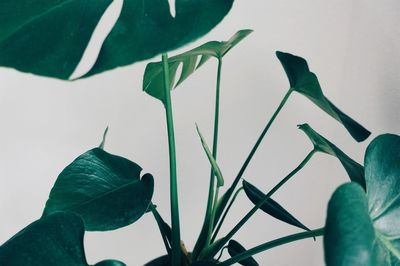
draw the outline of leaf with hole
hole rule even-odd
[[[234,240],[230,240],[228,244],[228,253],[229,253],[231,257],[233,257],[244,252],[246,252],[246,250],[241,244]],[[238,262],[240,264],[246,266],[257,266],[259,265],[252,256],[248,258]]]
[[[2,0],[0,11],[0,66],[11,67],[26,72],[63,79],[68,79],[78,64],[87,46],[95,27],[112,0],[46,0],[36,1],[34,5],[29,1]],[[134,0],[125,0],[120,14],[115,24],[105,40],[93,67],[85,76],[89,76],[139,61],[151,58],[161,53],[178,48],[204,35],[217,25],[231,9],[234,0],[175,0],[176,17],[171,17],[168,0],[154,0],[150,1]]]
[[[261,205],[260,209],[266,213],[279,220],[308,231],[310,230],[292,215],[279,204],[271,198],[270,198]],[[254,205],[256,205],[265,198],[266,195],[258,189],[255,186],[244,180],[243,181],[243,187],[245,192],[247,196]]]
[[[324,95],[318,80],[314,73],[309,71],[308,65],[305,59],[291,54],[278,51],[276,54],[282,65],[286,73],[289,80],[291,90],[293,90],[303,95],[309,99],[320,108],[343,125],[348,131],[354,139],[360,142],[366,139],[371,133],[354,120],[340,110],[329,100]]]
[[[356,182],[365,188],[364,167],[352,159],[348,156],[336,146],[319,134],[314,130],[307,124],[303,124],[298,126],[309,138],[313,144],[315,150],[324,153],[331,155],[335,157],[339,160],[349,176],[351,181]]]
[[[86,261],[83,244],[84,231],[84,225],[81,217],[73,213],[67,212],[58,212],[42,218],[29,225],[14,236],[0,247],[0,262],[7,262],[7,265],[20,265],[39,266],[48,265],[83,266],[89,266]],[[95,265],[112,266],[124,266],[125,264],[121,262],[113,260],[107,260],[107,265],[102,262]]]
[[[400,265],[400,145],[400,136],[387,134],[376,137],[368,147],[365,156],[365,167],[366,193],[359,185],[354,183],[344,184],[336,190],[329,202],[324,242],[325,260],[328,266],[373,266],[377,265],[384,266]]]
[[[191,75],[200,67],[212,57],[219,59],[221,59],[235,46],[252,32],[252,30],[240,30],[227,41],[211,41],[193,49],[178,55],[172,57],[168,59],[169,69],[169,77],[171,89],[175,88]],[[163,66],[163,62],[152,62],[147,65],[145,71],[143,79],[143,90],[147,93],[163,102],[165,101]],[[180,65],[182,65],[182,71],[178,77],[177,70]]]
[[[147,210],[152,198],[154,183],[153,178],[149,173],[140,178],[142,168],[139,165],[124,158],[110,154],[99,148],[95,148],[83,154],[77,158],[60,173],[51,191],[45,207],[43,215],[45,216],[58,211],[71,211],[77,213],[82,216],[85,222],[85,229],[91,231],[103,231],[116,229],[131,224],[140,218]]]

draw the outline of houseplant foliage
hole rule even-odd
[[[234,0],[176,0],[176,17],[170,15],[167,1],[159,0],[146,1],[126,0],[116,24],[106,39],[95,64],[85,77],[162,54],[162,61],[148,63],[143,76],[143,90],[165,106],[170,164],[170,200],[171,222],[165,221],[152,200],[154,181],[152,175],[130,160],[105,151],[106,131],[100,145],[80,155],[60,173],[49,195],[42,216],[17,234],[0,247],[0,264],[13,265],[89,265],[85,257],[83,239],[85,231],[108,231],[130,225],[145,215],[153,214],[167,253],[145,264],[149,266],[162,265],[184,266],[189,265],[259,265],[253,255],[290,242],[324,235],[325,258],[327,265],[400,265],[399,221],[400,169],[400,136],[387,134],[377,137],[368,147],[365,157],[365,168],[307,124],[298,125],[314,146],[299,164],[269,191],[265,192],[244,179],[245,172],[259,146],[291,95],[297,93],[306,97],[324,112],[341,124],[357,142],[368,139],[370,132],[338,108],[325,96],[315,73],[311,72],[306,60],[298,56],[283,52],[275,53],[289,79],[289,89],[267,123],[236,176],[226,178],[218,164],[219,107],[223,59],[253,31],[247,29],[239,31],[226,41],[213,41],[169,58],[166,53],[203,35],[213,28],[230,10]],[[78,63],[98,21],[112,1],[108,0],[37,1],[36,5],[30,5],[26,0],[14,1],[5,0],[0,5],[0,65],[40,75],[63,79],[68,79]],[[205,67],[210,60],[217,60],[215,95],[215,113],[212,146],[197,127],[200,143],[210,164],[210,180],[203,224],[194,247],[189,252],[182,243],[180,229],[177,168],[171,91],[179,86],[201,67]],[[318,152],[336,157],[345,169],[351,182],[338,188],[329,203],[326,227],[310,229],[271,197],[301,170]],[[235,235],[260,208],[268,216],[300,229],[299,233],[278,238],[247,249],[234,239]],[[223,236],[219,232],[230,209],[235,207],[235,199],[242,190],[254,205],[242,219]],[[100,266],[120,266],[125,264],[117,260],[106,260],[94,264]],[[221,261],[221,255],[226,249],[231,258]],[[86,23],[76,24],[84,18]]]

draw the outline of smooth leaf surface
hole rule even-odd
[[[292,215],[279,204],[271,198],[270,198],[259,208],[266,213],[279,220],[285,222],[289,224],[303,229],[309,231],[309,229]],[[246,194],[253,204],[257,205],[260,201],[264,199],[266,195],[258,189],[255,186],[244,180],[243,181],[243,187]]]
[[[335,157],[339,160],[349,176],[350,180],[359,184],[365,188],[364,167],[352,159],[332,143],[312,129],[308,124],[303,124],[298,126],[309,138],[314,145],[314,149],[320,152],[325,153],[331,155]]]
[[[308,65],[305,59],[291,54],[278,51],[276,54],[284,69],[289,80],[291,89],[303,95],[309,99],[320,108],[343,125],[348,131],[354,139],[360,142],[366,139],[371,133],[361,125],[340,110],[330,101],[324,95],[318,80],[314,73],[309,71]]]
[[[234,240],[230,240],[228,244],[228,253],[229,253],[231,257],[233,257],[246,251],[246,250],[241,244]],[[240,264],[246,266],[257,266],[259,265],[252,256],[248,258],[238,262]]]
[[[140,175],[142,168],[136,164],[124,158],[110,154],[99,148],[95,148],[81,155],[65,168],[58,177],[52,189],[45,207],[43,215],[45,216],[58,211],[71,211],[80,214],[83,218],[85,222],[85,229],[91,231],[96,231],[113,230],[131,224],[141,217],[147,210],[150,203],[153,192],[154,184],[153,178],[150,174],[146,174],[140,179]]]
[[[68,266],[88,266],[85,256],[83,244],[84,230],[84,225],[81,217],[73,213],[67,212],[58,212],[42,218],[29,225],[14,236],[0,247],[0,265],[15,266],[25,265],[34,266],[53,265]],[[125,264],[121,262],[113,260],[108,260],[108,264],[100,263],[95,265],[110,266],[124,266]]]
[[[37,0],[33,2],[28,0],[2,0],[0,4],[0,66],[11,67],[20,71],[33,73],[39,75],[48,76],[63,79],[68,79],[79,62],[94,30],[99,20],[112,1],[113,0]]]
[[[345,184],[336,191],[329,202],[325,240],[325,258],[328,266],[342,265],[367,266],[400,266],[400,147],[400,136],[387,134],[377,137],[368,147],[365,158],[365,173],[367,193],[355,184]]]
[[[168,59],[169,69],[169,79],[171,83],[170,85],[171,89],[175,88],[191,75],[200,67],[212,57],[219,59],[221,59],[235,46],[252,32],[252,30],[240,30],[227,41],[211,41],[193,49],[178,55],[172,57]],[[143,79],[143,90],[150,95],[164,102],[165,98],[163,70],[163,62],[152,62],[147,65],[145,71]],[[182,70],[179,76],[177,70],[180,65],[182,65]]]
[[[126,266],[126,264],[119,261],[113,260],[103,260],[103,261],[96,263],[95,266]]]
[[[196,128],[199,136],[201,140],[202,145],[204,150],[211,165],[215,175],[217,178],[217,186],[220,187],[224,185],[224,179],[221,171],[218,165],[209,148],[197,125],[196,124]]]
[[[97,23],[112,0],[44,0],[32,2],[25,0],[21,1],[3,0],[0,4],[0,66],[11,67],[26,72],[63,79],[68,79],[79,62]],[[121,66],[128,65],[138,61],[151,58],[163,52],[175,49],[204,35],[218,24],[231,9],[234,0],[175,0],[176,16],[172,18],[167,0],[153,0],[149,1],[135,0],[125,0],[119,17],[114,27],[104,42],[95,64],[86,77]]]

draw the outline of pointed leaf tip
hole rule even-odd
[[[276,55],[281,63],[285,71],[289,81],[291,89],[305,96],[321,109],[344,126],[352,137],[359,142],[365,140],[371,133],[361,125],[339,109],[328,99],[324,95],[316,75],[310,71],[307,62],[304,58],[287,53],[277,51]]]

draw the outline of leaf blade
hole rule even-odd
[[[238,242],[234,240],[230,240],[228,244],[228,253],[229,253],[231,257],[233,257],[241,253],[246,252],[246,249]],[[253,257],[250,257],[248,258],[238,262],[240,264],[246,266],[257,266],[259,265],[257,262]]]

